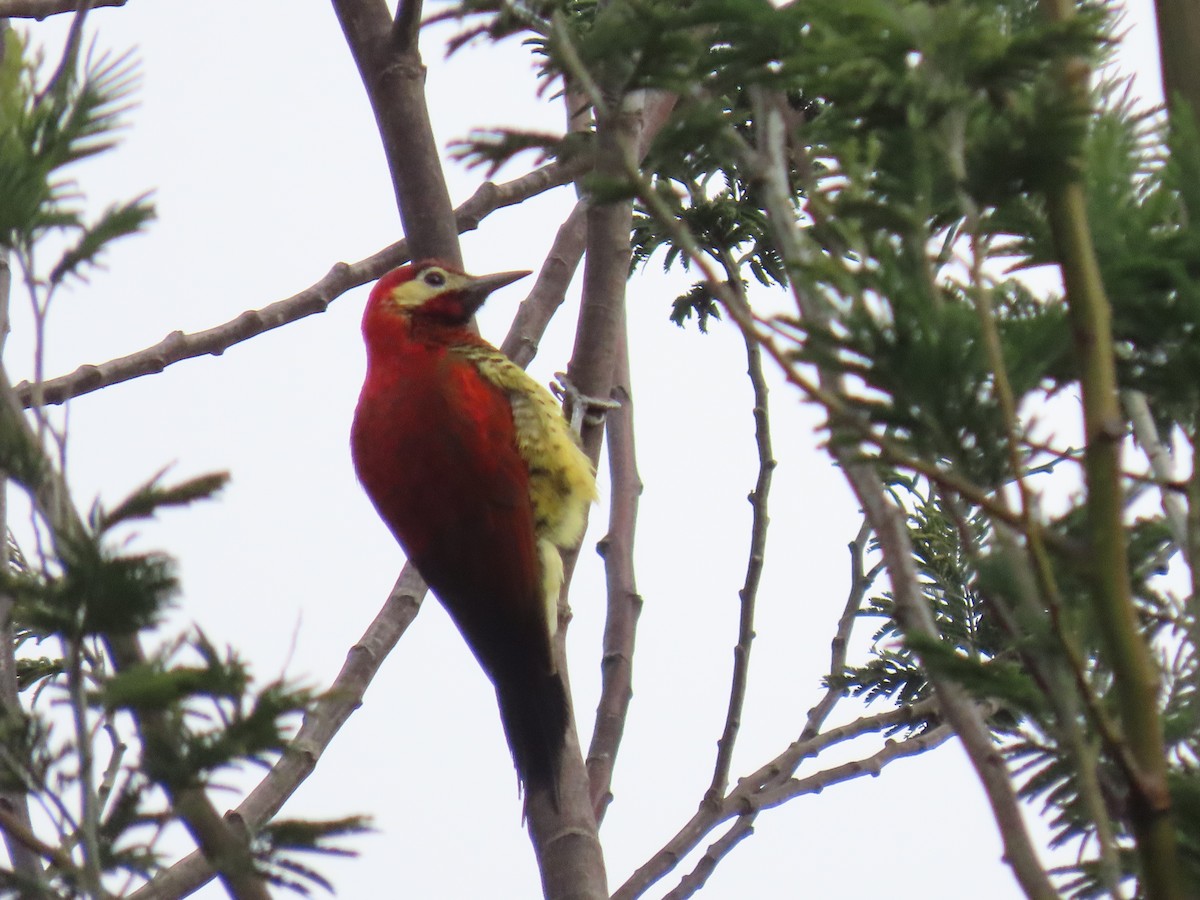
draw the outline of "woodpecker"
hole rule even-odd
[[[444,262],[425,259],[384,274],[371,291],[362,320],[368,367],[351,430],[351,453],[360,482],[385,523],[451,617],[494,686],[503,726],[520,783],[526,791],[555,786],[568,717],[568,697],[553,654],[558,598],[563,580],[562,550],[576,546],[582,538],[588,507],[596,498],[594,469],[549,391],[469,328],[470,319],[491,292],[529,274],[521,271],[473,277]]]

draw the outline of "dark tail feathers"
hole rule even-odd
[[[527,795],[534,790],[551,787],[557,808],[557,784],[568,719],[568,703],[563,682],[559,674],[538,674],[517,682],[497,684],[496,689],[502,722],[520,782]]]

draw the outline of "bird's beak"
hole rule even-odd
[[[460,291],[468,314],[473,314],[493,291],[532,274],[530,271],[510,271],[475,277]]]

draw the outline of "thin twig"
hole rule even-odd
[[[26,822],[25,822],[9,808],[7,803],[0,802],[0,830],[4,833],[6,840],[10,839],[32,853],[51,862],[57,872],[70,873],[77,869],[70,855],[59,848],[49,845],[38,838]],[[29,877],[29,872],[19,871],[24,877]]]
[[[1146,396],[1140,391],[1126,390],[1121,392],[1121,401],[1132,425],[1135,438],[1148,459],[1156,482],[1163,484],[1174,484],[1177,480],[1171,451],[1161,438]],[[1176,491],[1162,490],[1161,501],[1166,521],[1176,546],[1186,553],[1187,543],[1187,514],[1181,498]]]
[[[886,764],[897,759],[920,754],[940,745],[955,735],[950,725],[941,725],[901,741],[886,740],[883,748],[872,756],[833,767],[804,778],[791,778],[779,785],[768,788],[759,795],[758,805],[763,808],[779,805],[801,795],[818,792],[831,785],[865,775],[878,776]]]
[[[934,703],[928,702],[862,717],[818,735],[793,742],[783,752],[751,774],[745,777],[717,804],[703,803],[690,820],[613,894],[613,900],[633,900],[672,870],[699,845],[706,835],[723,822],[735,817],[749,816],[764,808],[760,796],[767,786],[777,789],[789,779],[803,761],[814,757],[830,747],[865,735],[923,722],[936,708]],[[806,782],[811,794],[832,783],[823,781],[824,773],[818,773]]]
[[[945,724],[900,741],[887,740],[881,750],[869,757],[830,768],[802,779],[790,779],[779,786],[767,789],[755,795],[754,810],[739,816],[723,836],[709,846],[693,868],[674,889],[664,895],[663,900],[684,900],[696,894],[705,884],[716,867],[740,842],[753,833],[753,821],[762,809],[781,804],[802,795],[818,793],[830,786],[866,775],[877,776],[887,764],[896,760],[922,754],[939,746],[954,736],[953,729]]]
[[[831,655],[827,689],[820,701],[809,711],[805,725],[801,735],[802,739],[816,735],[838,702],[846,693],[840,681],[845,671],[851,634],[867,592],[883,568],[882,562],[868,570],[864,570],[864,559],[871,531],[869,523],[864,519],[856,536],[848,545],[851,567],[851,579],[846,602],[831,643]]]
[[[719,742],[712,780],[705,798],[713,803],[725,794],[748,684],[751,648],[754,635],[755,604],[765,557],[769,521],[768,502],[773,472],[777,464],[772,451],[770,428],[768,390],[763,369],[760,342],[742,331],[747,359],[747,373],[751,383],[754,400],[753,412],[755,441],[759,465],[755,487],[748,497],[752,510],[747,568],[742,588],[739,592],[740,610],[737,642],[734,648],[734,663],[725,723]],[[726,268],[736,301],[748,311],[748,304],[736,280],[736,264],[727,259]]]
[[[93,743],[88,722],[88,711],[80,637],[64,641],[64,660],[67,666],[68,691],[75,732],[76,747],[79,758],[78,784],[80,797],[83,862],[81,869],[82,879],[89,893],[96,897],[108,896],[103,886],[99,837],[100,826],[99,799],[96,789],[93,756]]]
[[[737,818],[724,835],[709,845],[692,870],[682,878],[676,887],[663,896],[663,900],[682,900],[692,896],[702,889],[719,863],[726,857],[745,839],[753,834],[757,813],[750,813]]]

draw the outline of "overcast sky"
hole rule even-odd
[[[192,3],[131,1],[126,8],[93,12],[88,26],[102,48],[137,48],[145,81],[123,147],[77,171],[95,207],[154,188],[160,217],[146,236],[124,242],[107,257],[107,269],[61,297],[51,319],[47,372],[56,375],[151,345],[171,331],[205,329],[315,283],[336,262],[363,258],[402,236],[371,112],[329,4],[291,0]],[[141,543],[179,556],[185,592],[172,626],[200,625],[213,640],[240,647],[264,681],[284,672],[318,687],[328,684],[384,599],[404,559],[354,480],[347,434],[364,367],[358,324],[366,288],[339,298],[326,312],[207,358],[76,400],[70,407],[69,477],[81,505],[100,495],[114,501],[169,462],[176,477],[229,469],[234,480],[219,502],[168,515],[143,530]],[[637,639],[635,694],[602,835],[613,889],[674,834],[693,812],[709,782],[726,704],[756,465],[743,346],[732,328],[716,325],[707,336],[674,327],[666,317],[679,285],[656,276],[632,281],[629,298],[639,461],[645,487],[638,524],[637,578],[645,603]],[[307,783],[283,812],[288,816],[373,815],[376,833],[353,840],[359,859],[318,863],[344,897],[536,897],[537,874],[489,684],[437,604],[429,601]],[[756,833],[720,865],[702,896],[708,898],[892,898],[1005,900],[1018,896],[980,790],[956,743],[760,816]],[[847,551],[860,519],[841,478],[818,448],[815,412],[772,377],[777,469],[749,695],[733,774],[751,772],[797,736],[828,666],[828,645],[849,584]],[[442,59],[443,30],[425,32],[432,120],[442,145],[480,125],[559,126],[558,105],[537,99],[528,52],[515,41]],[[574,195],[564,189],[495,216],[464,238],[464,257],[474,273],[537,267]],[[598,693],[604,579],[593,547],[604,531],[607,493],[596,508],[572,591],[571,679],[586,745]],[[567,362],[577,303],[575,294],[552,327],[531,370],[543,382]],[[519,284],[495,294],[480,316],[484,335],[499,342],[522,295]],[[17,301],[7,366],[18,380],[29,373],[28,315]],[[1133,60],[1154,60],[1149,3],[1138,2],[1130,16]],[[480,176],[450,166],[454,202],[471,195]],[[57,54],[61,26],[27,26]],[[647,896],[659,897],[692,867],[686,862]],[[1138,85],[1148,97],[1158,90],[1153,70]],[[846,701],[837,722],[862,713]]]

